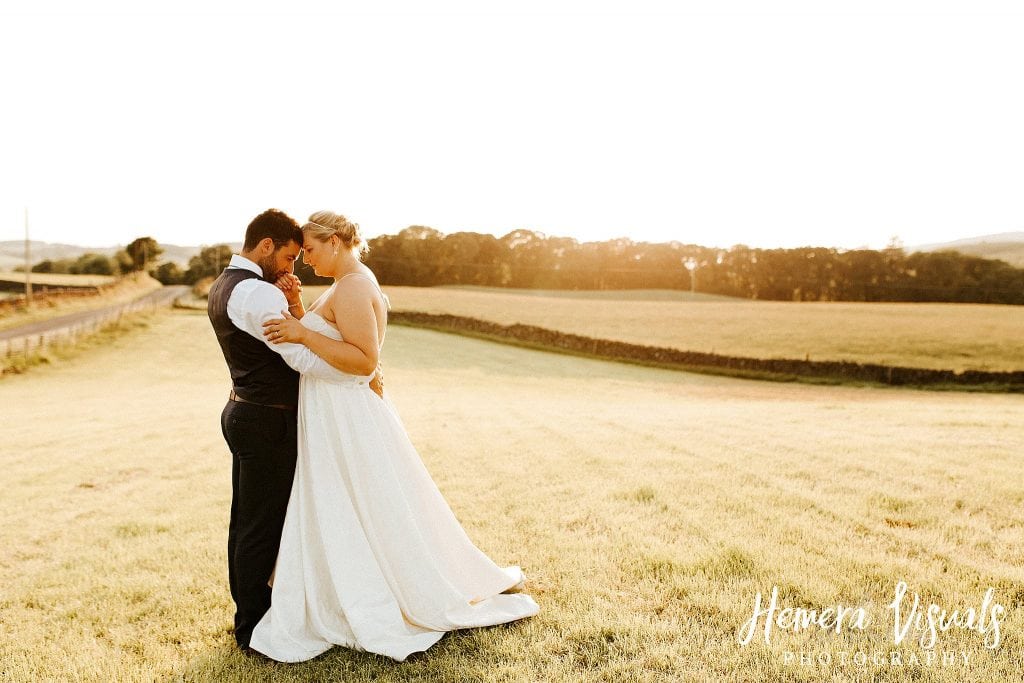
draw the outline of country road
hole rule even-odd
[[[41,334],[54,330],[60,329],[109,313],[114,312],[128,304],[121,303],[101,308],[83,311],[64,315],[0,331],[0,340],[14,339],[31,335]],[[166,286],[146,294],[128,303],[152,303],[157,306],[172,304],[174,300],[187,292],[189,288],[183,285],[176,286]]]

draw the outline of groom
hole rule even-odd
[[[282,212],[271,208],[253,219],[246,230],[243,248],[209,289],[208,314],[229,369],[233,387],[221,416],[222,432],[232,454],[232,498],[228,539],[229,590],[235,603],[234,634],[239,647],[247,650],[253,629],[270,606],[271,590],[268,583],[275,565],[296,462],[297,444],[296,425],[299,373],[321,378],[339,378],[344,375],[300,344],[270,344],[264,339],[262,323],[282,316],[282,310],[301,308],[299,302],[290,306],[284,294],[271,283],[292,271],[304,240],[297,222]],[[371,387],[380,394],[379,374]]]

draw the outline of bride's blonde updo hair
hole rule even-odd
[[[369,248],[362,236],[358,225],[348,220],[345,216],[327,210],[316,212],[310,215],[307,222],[302,226],[303,233],[315,237],[321,242],[325,242],[335,235],[339,237],[344,247],[356,251],[357,256],[361,258],[368,252]]]

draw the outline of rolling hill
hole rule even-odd
[[[38,241],[30,241],[31,260],[34,264],[47,259],[53,260],[78,257],[86,253],[96,253],[112,257],[123,245],[103,247],[87,247],[58,243],[49,243]],[[0,241],[0,270],[9,271],[24,264],[24,240]],[[159,261],[173,261],[186,268],[190,258],[200,252],[202,246],[182,246],[159,242],[164,251]],[[230,244],[234,251],[241,247],[240,243]]]
[[[969,238],[943,243],[921,245],[907,248],[909,252],[917,251],[928,252],[944,250],[952,250],[984,258],[1003,260],[1019,268],[1024,268],[1024,232],[1006,232]]]

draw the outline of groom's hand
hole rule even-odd
[[[381,367],[378,365],[375,373],[369,384],[369,386],[379,397],[383,399],[383,391],[384,387],[383,374]]]

